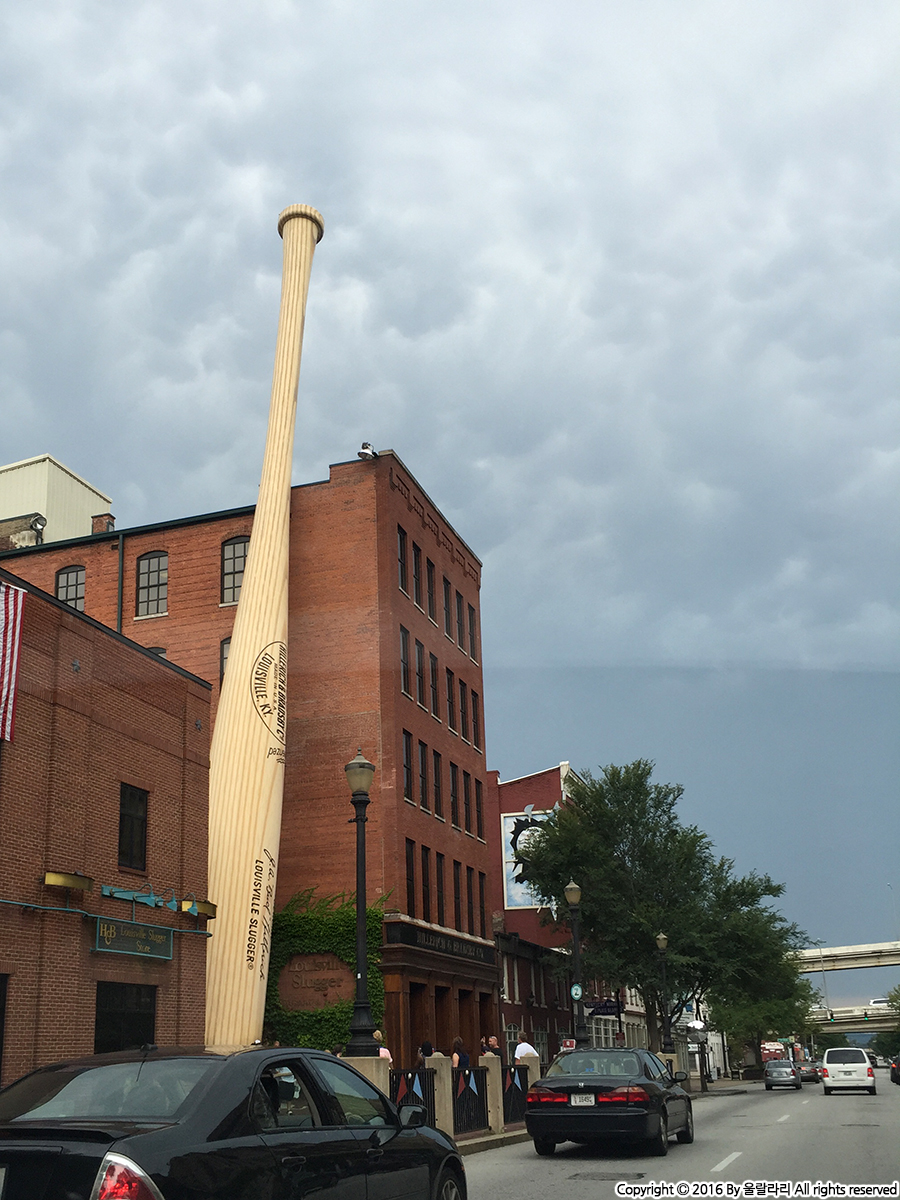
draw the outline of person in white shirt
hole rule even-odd
[[[518,1062],[524,1055],[533,1055],[539,1057],[536,1049],[528,1042],[525,1034],[521,1032],[518,1036],[518,1043],[515,1050],[515,1060]]]

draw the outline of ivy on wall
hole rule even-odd
[[[295,895],[274,918],[266,1000],[264,1041],[278,1041],[283,1045],[310,1047],[325,1050],[348,1041],[353,1002],[348,999],[318,1010],[288,1010],[281,1002],[277,983],[282,969],[294,955],[331,953],[353,968],[356,960],[356,902],[343,894],[316,899],[312,888]],[[380,969],[384,899],[366,910],[367,972],[370,1004],[376,1026],[384,1020],[384,985]]]

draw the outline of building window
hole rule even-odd
[[[460,732],[463,739],[469,741],[469,722],[468,691],[467,686],[461,679],[459,682],[459,704]]]
[[[473,690],[471,694],[472,726],[472,741],[475,748],[480,750],[482,748],[481,727],[480,700],[479,694]]]
[[[94,1053],[106,1053],[137,1048],[155,1043],[156,986],[100,981],[96,986],[95,1030]]]
[[[446,673],[447,724],[451,730],[456,731],[457,726],[456,721],[455,692],[455,678],[454,673],[447,668]]]
[[[469,772],[463,770],[463,799],[464,827],[467,833],[472,833],[472,801],[471,776]]]
[[[429,807],[428,784],[428,746],[423,742],[419,741],[418,746],[419,798],[420,807],[427,811]]]
[[[148,792],[123,782],[120,786],[120,800],[118,866],[141,870],[146,870],[147,825],[148,813]]]
[[[430,559],[426,559],[426,566],[427,616],[436,623],[435,569],[435,565]]]
[[[403,740],[403,778],[404,798],[413,801],[413,776],[412,753],[412,735],[408,731],[404,730],[402,734]]]
[[[463,931],[462,916],[462,887],[461,878],[462,866],[459,861],[454,860],[453,865],[454,916],[455,928],[459,931]]]
[[[405,530],[398,525],[398,575],[399,587],[403,592],[408,594],[408,573],[407,550],[407,535]]]
[[[451,604],[452,590],[450,582],[445,576],[443,579],[443,597],[444,627],[445,633],[452,641],[452,621]]]
[[[437,913],[437,923],[442,926],[446,925],[445,918],[445,904],[444,871],[445,857],[442,853],[436,852],[435,859],[435,874]]]
[[[249,539],[247,535],[228,540],[222,544],[221,577],[221,603],[226,604],[238,603],[246,561]]]
[[[168,554],[165,552],[152,552],[140,557],[137,561],[137,593],[136,616],[144,616],[167,613]]]
[[[486,938],[487,934],[486,927],[486,876],[484,872],[479,872],[478,880],[479,880],[478,888],[479,894],[479,933],[482,938]]]
[[[442,755],[437,751],[433,751],[432,761],[434,814],[436,817],[443,818],[442,792]]]
[[[474,934],[476,929],[475,922],[474,887],[474,869],[471,867],[466,867],[466,891],[467,913],[467,925],[469,934]]]
[[[439,718],[439,672],[437,655],[430,654],[430,681],[431,703],[431,711],[434,716]]]
[[[465,647],[465,629],[464,612],[465,612],[463,595],[457,591],[455,595],[456,607],[456,622],[457,642],[461,649]]]
[[[422,896],[422,920],[431,923],[430,848],[421,846],[421,874]]]
[[[411,695],[410,650],[410,638],[409,631],[400,625],[400,653],[401,675],[401,689],[406,695]]]
[[[415,843],[407,838],[405,842],[406,854],[406,876],[407,910],[408,915],[412,918],[416,917],[415,870]]]
[[[482,781],[475,779],[475,799],[476,821],[476,834],[479,839],[484,840],[483,798]]]
[[[422,555],[420,547],[414,542],[412,546],[413,556],[413,598],[416,605],[421,609],[423,604],[422,573]]]
[[[478,662],[477,630],[476,613],[475,609],[471,604],[468,607],[468,623],[469,653],[472,660]]]
[[[84,566],[74,565],[61,569],[56,576],[56,598],[79,612],[84,612],[84,604],[86,571]]]
[[[426,704],[425,677],[425,649],[422,643],[416,640],[415,645],[416,692],[416,698],[418,703],[424,708]]]
[[[231,638],[229,637],[220,642],[219,670],[220,678],[220,688],[224,677],[224,675],[230,649]]]
[[[459,812],[459,771],[457,765],[451,762],[450,765],[450,788],[451,810],[451,822],[453,826],[459,828],[460,823]]]

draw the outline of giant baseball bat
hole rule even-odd
[[[209,894],[219,910],[208,946],[206,1040],[208,1045],[244,1045],[261,1038],[280,837],[285,755],[290,487],[297,393],[307,293],[314,250],[323,233],[323,219],[314,208],[295,204],[281,212],[277,228],[283,239],[283,280],[267,438],[257,505],[211,745],[209,812]]]

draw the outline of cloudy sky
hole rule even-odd
[[[784,912],[830,943],[890,937],[892,890],[898,890],[897,739],[900,615],[897,590],[900,409],[897,396],[898,6],[891,1],[611,0],[607,3],[218,0],[193,3],[36,0],[6,9],[0,49],[0,270],[1,461],[50,452],[111,496],[119,527],[252,502],[259,479],[282,270],[276,215],[289,202],[313,203],[326,218],[310,289],[294,470],[296,483],[322,477],[366,440],[396,450],[482,559],[489,751],[506,779],[566,758],[579,767],[643,756],[686,787],[685,815],[709,829],[722,853],[788,881]],[[838,899],[824,864],[839,843],[854,881]]]

